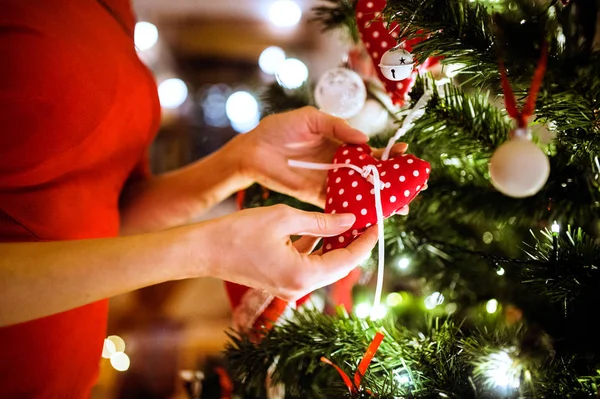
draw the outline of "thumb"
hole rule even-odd
[[[293,212],[289,212],[284,223],[281,224],[285,230],[285,235],[307,235],[321,237],[334,236],[342,233],[350,229],[355,222],[356,218],[353,214],[348,213],[342,214],[329,214],[314,212],[307,212],[294,209]]]

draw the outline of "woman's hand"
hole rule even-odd
[[[205,243],[204,250],[209,247],[209,252],[199,256],[211,270],[192,273],[196,275],[207,275],[258,289],[264,290],[284,300],[293,301],[319,288],[333,283],[344,277],[362,261],[369,256],[377,240],[377,232],[375,228],[369,229],[345,249],[334,250],[325,254],[312,252],[320,237],[338,235],[350,228],[356,219],[353,214],[327,214],[301,211],[284,205],[249,209],[237,212],[202,224]],[[304,236],[292,243],[291,236]]]
[[[361,144],[368,141],[368,137],[352,127],[344,120],[319,111],[312,107],[305,107],[300,109],[267,117],[252,131],[240,137],[237,148],[241,161],[241,170],[251,179],[272,190],[286,194],[323,208],[325,203],[325,183],[327,172],[323,171],[289,167],[287,160],[291,159],[321,163],[331,163],[335,152],[341,143]],[[392,150],[392,157],[406,151],[407,145],[399,142]],[[373,152],[375,157],[381,156],[381,150]]]

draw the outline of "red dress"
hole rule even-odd
[[[138,58],[133,43],[134,18],[128,0],[104,0],[115,15],[111,15],[99,2],[88,0],[0,0],[0,242],[52,241],[117,236],[119,232],[119,196],[127,181],[148,173],[146,151],[158,129],[160,110],[154,78]],[[98,376],[103,340],[106,335],[107,299],[69,311],[0,329],[0,398],[87,398]]]

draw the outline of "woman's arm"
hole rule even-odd
[[[312,107],[305,107],[301,109],[267,117],[251,132],[237,136],[216,152],[182,169],[141,182],[128,189],[124,197],[122,212],[122,234],[128,234],[158,230],[187,223],[195,219],[208,209],[238,191],[247,187],[255,181],[271,189],[323,207],[326,172],[291,168],[286,161],[291,158],[317,162],[331,162],[334,152],[342,142],[363,143],[368,139],[365,135],[349,126],[346,121],[321,112]]]
[[[346,214],[329,215],[301,211],[281,205],[270,207],[249,209],[206,222],[175,228],[160,232],[114,238],[57,242],[0,244],[0,326],[22,322],[60,312],[146,286],[170,280],[207,276],[224,279],[267,291],[285,300],[296,299],[318,288],[336,281],[348,274],[360,261],[369,255],[377,239],[375,230],[369,231],[347,248],[322,254],[309,254],[315,237],[340,234],[354,224],[355,216]],[[308,236],[292,245],[289,236],[303,234]]]
[[[239,142],[240,137],[236,137],[217,151],[194,163],[175,171],[151,177],[147,180],[141,180],[127,187],[122,197],[121,204],[121,233],[125,235],[156,231],[176,226],[187,224],[212,207],[236,192],[249,186],[253,181],[242,172],[239,159],[241,150]]]

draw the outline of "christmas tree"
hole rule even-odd
[[[243,398],[570,398],[599,397],[600,342],[597,338],[595,309],[600,305],[600,250],[598,225],[600,160],[600,0],[375,0],[329,0],[314,10],[315,20],[326,31],[344,32],[344,38],[356,46],[328,75],[292,90],[275,83],[264,92],[265,115],[309,105],[345,118],[371,135],[369,146],[385,149],[391,137],[409,143],[409,153],[430,163],[431,171],[425,192],[419,185],[408,215],[388,214],[379,246],[340,291],[324,289],[295,312],[253,325],[261,331],[234,331],[225,353],[225,368],[232,382],[231,393]],[[284,203],[311,211],[316,208],[257,186],[249,188],[239,200],[243,208]],[[383,295],[375,300],[379,260],[384,261]]]

